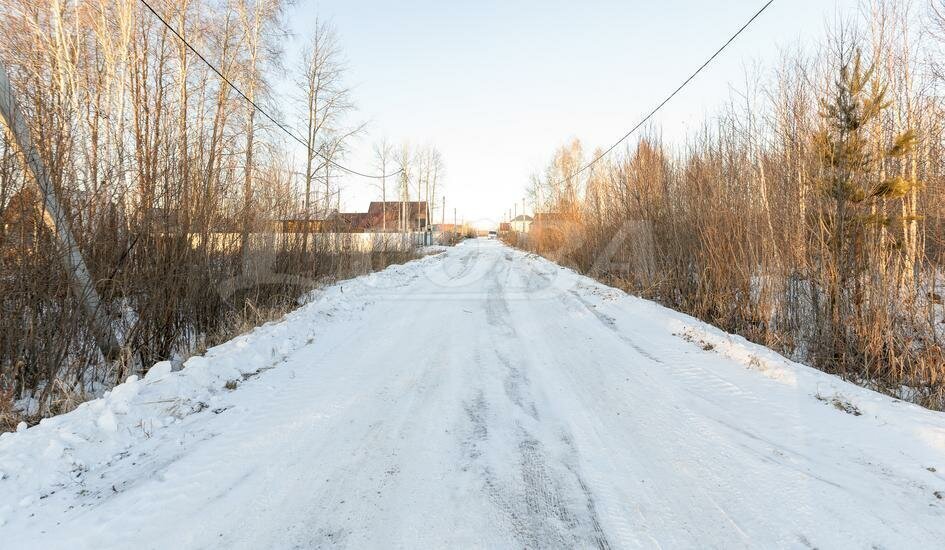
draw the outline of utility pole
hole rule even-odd
[[[94,287],[93,282],[71,230],[64,210],[49,179],[39,153],[33,146],[28,128],[14,98],[5,66],[0,63],[0,113],[16,144],[43,198],[44,222],[55,235],[60,246],[59,259],[69,279],[71,289],[90,322],[92,334],[99,349],[105,358],[111,360],[120,356],[121,348],[118,339],[102,309],[100,299]]]
[[[446,207],[446,197],[444,196],[442,200],[442,212],[441,216],[442,216],[441,224],[445,225]]]
[[[540,210],[542,202],[541,186],[540,184],[536,186],[536,200],[534,209],[535,217],[535,223],[537,223],[538,231],[536,232],[537,240],[536,245],[537,253],[541,255],[541,244],[543,228],[541,224],[540,214]]]
[[[382,228],[382,232],[386,234],[386,153],[382,161]]]

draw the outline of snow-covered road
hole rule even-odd
[[[474,240],[424,259],[328,288],[295,313],[189,361],[183,371],[171,373],[166,364],[69,414],[0,439],[0,548],[160,548],[460,547],[705,548],[709,547],[930,548],[945,543],[945,416],[852,386],[684,316],[601,285],[548,262],[489,240]]]

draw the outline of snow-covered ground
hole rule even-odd
[[[0,439],[0,548],[80,548],[501,547],[702,548],[711,547],[930,548],[945,545],[945,416],[845,383],[685,316],[636,298],[490,240],[474,240],[432,256],[327,288],[296,312],[188,361],[182,372],[163,364],[71,413]]]

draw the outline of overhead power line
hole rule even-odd
[[[693,73],[668,96],[616,142],[589,162],[567,177],[554,183],[558,184],[566,182],[579,175],[595,164],[611,152],[645,124],[697,76],[763,13],[775,0],[768,0],[756,13]]]
[[[231,81],[196,49],[161,15],[145,0],[140,0],[144,6],[190,50],[224,81],[243,99],[291,138],[316,155],[320,157],[327,163],[349,173],[367,178],[378,179],[395,176],[400,173],[403,169],[387,174],[374,175],[361,172],[347,167],[329,158],[323,153],[312,148],[304,141],[246,95]]]

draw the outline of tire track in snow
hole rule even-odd
[[[510,358],[497,347],[493,351],[500,362],[507,370],[503,383],[507,396],[514,405],[523,411],[536,421],[539,421],[539,414],[535,403],[526,393],[528,392],[529,380],[523,369],[515,365]]]
[[[503,290],[499,278],[499,274],[503,266],[501,261],[497,261],[492,267],[489,272],[489,282],[485,299],[485,309],[488,324],[492,327],[499,330],[501,334],[512,339],[516,336],[516,331],[510,320],[510,314],[508,305],[503,294]]]
[[[572,290],[563,288],[556,291],[558,299],[570,315],[584,316],[589,313],[608,329],[607,333],[636,352],[643,358],[664,369],[673,367],[640,346],[631,338],[618,330],[616,319],[598,310]],[[698,539],[695,531],[691,531],[686,517],[678,515],[680,510],[684,510],[694,505],[673,498],[667,501],[664,496],[690,493],[695,482],[687,486],[683,477],[672,480],[673,486],[670,490],[650,494],[650,501],[661,502],[660,515],[676,517],[675,522],[685,527],[691,538],[675,541],[680,544],[694,544]],[[650,461],[643,454],[636,459],[645,471],[652,472],[651,478],[658,478],[661,471],[666,465],[680,462],[669,453],[663,462]],[[626,521],[626,517],[622,515],[611,519],[621,540],[639,540],[641,533]],[[690,426],[701,422],[703,433],[713,433],[713,427],[700,418],[692,410],[683,409],[681,423]],[[700,499],[704,499],[705,506],[716,509],[726,521],[731,521],[732,516],[704,491],[700,491]],[[670,441],[685,439],[680,436],[670,435],[679,430],[676,422],[671,425],[663,425],[658,428],[651,428],[660,433],[667,434]],[[564,369],[568,376],[572,378],[570,386],[576,389],[586,385],[587,379],[574,379],[569,369]],[[606,480],[595,477],[596,486],[608,487]],[[546,334],[544,338],[561,339],[566,336],[562,334]],[[641,509],[637,509],[642,523],[646,523],[646,516]],[[585,409],[592,410],[595,398],[591,397],[591,402],[585,404]],[[675,456],[680,457],[686,455],[686,451],[682,450]],[[725,485],[728,481],[719,479],[717,485]],[[559,323],[553,323],[554,328],[560,330]],[[717,476],[707,475],[711,479]]]
[[[498,410],[510,408],[523,412],[528,418],[513,418],[511,431],[507,425],[489,429],[489,419],[508,421],[509,415],[491,414],[484,392],[481,388],[464,405],[469,426],[464,444],[466,456],[482,477],[484,490],[497,508],[502,511],[510,531],[524,547],[592,547],[609,549],[610,545],[598,519],[594,499],[573,458],[574,451],[570,436],[564,433],[556,443],[567,452],[552,453],[542,439],[523,425],[523,420],[537,421],[540,413],[530,395],[525,363],[511,359],[514,355],[510,348],[518,343],[500,277],[508,278],[513,256],[508,252],[490,270],[490,281],[485,303],[489,325],[500,330],[488,333],[492,351],[504,369],[503,382],[504,395],[508,402],[505,406],[497,405]],[[501,457],[487,454],[486,450],[493,450],[496,444],[505,445],[504,451],[516,457],[517,468],[511,471],[503,470]],[[487,445],[491,433],[497,440]],[[550,422],[545,417],[542,426]]]
[[[654,363],[663,364],[664,361],[643,348],[632,339],[618,329],[615,319],[598,310],[595,306],[587,301],[575,290],[568,290],[569,294],[581,304],[587,312],[591,313],[595,317],[606,327],[638,353]],[[567,297],[562,292],[562,298]]]
[[[470,425],[464,447],[470,466],[481,479],[483,491],[502,516],[511,534],[524,548],[587,547],[609,549],[610,545],[597,517],[593,498],[586,484],[577,472],[576,465],[556,462],[549,458],[546,446],[518,422],[514,422],[516,467],[508,471],[489,454],[496,442],[490,440],[490,430],[488,426],[488,408],[481,392],[464,406]],[[584,509],[574,506],[583,497]]]
[[[814,473],[815,470],[830,469],[832,464],[824,463],[741,428],[735,427],[735,423],[724,419],[729,413],[732,400],[743,402],[745,407],[784,419],[784,428],[803,440],[806,427],[801,423],[796,410],[788,410],[780,402],[762,398],[754,392],[733,383],[713,370],[693,361],[693,357],[676,349],[663,351],[664,360],[656,357],[643,348],[628,334],[618,326],[617,319],[601,311],[574,289],[568,291],[569,298],[580,304],[614,335],[644,357],[666,369],[677,383],[711,411],[697,411],[690,407],[676,407],[680,422],[693,427],[700,433],[714,441],[715,451],[720,460],[733,455],[739,448],[757,456],[757,461],[776,467],[787,468],[795,473],[795,482],[777,488],[785,500],[797,503],[798,513],[813,513],[805,503],[817,498],[806,483],[811,481],[828,485],[849,494],[850,498],[857,498],[850,489]],[[732,513],[725,504],[700,486],[699,493],[746,542],[750,539],[734,517],[744,517],[744,513]],[[701,476],[712,481],[717,493],[738,494],[740,479],[700,465]],[[744,444],[726,434],[729,429],[758,442],[757,446]],[[688,351],[689,346],[684,344],[683,349]],[[578,310],[569,309],[573,315]],[[562,292],[562,300],[568,302]],[[692,349],[694,353],[706,353]]]

